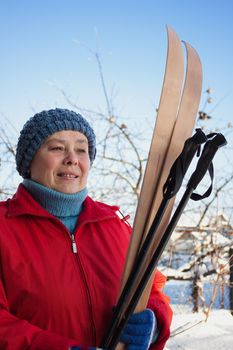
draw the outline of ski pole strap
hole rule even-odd
[[[165,199],[169,199],[176,195],[180,188],[185,174],[195,154],[199,155],[200,149],[200,145],[207,141],[207,137],[202,130],[198,128],[193,136],[186,140],[182,151],[178,157],[173,164],[167,179],[163,187],[163,196]]]
[[[190,197],[192,200],[197,201],[201,200],[208,197],[211,194],[213,186],[214,170],[212,160],[211,162],[208,169],[209,175],[210,175],[211,183],[209,187],[203,195],[201,195],[197,193],[192,193]]]
[[[209,196],[212,190],[213,178],[213,174],[214,174],[212,161],[218,149],[223,146],[227,144],[227,142],[225,138],[222,134],[218,133],[211,140],[207,141],[204,147],[201,155],[198,161],[196,168],[189,181],[187,185],[187,187],[192,188],[194,191],[198,185],[203,178],[207,171],[209,172],[211,179],[211,184],[207,191],[202,195],[197,194],[193,192],[190,198],[196,201],[205,198]]]

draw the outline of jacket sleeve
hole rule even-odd
[[[4,290],[3,284],[0,278],[0,350],[23,350],[27,349],[34,350],[67,350],[69,346],[77,345],[77,341],[63,337],[54,333],[47,331],[41,329],[31,324],[25,320],[19,319],[12,314],[9,309],[6,294]]]
[[[172,319],[172,310],[169,304],[169,298],[161,291],[166,281],[166,278],[158,269],[155,274],[154,282],[153,283],[150,296],[147,307],[154,311],[157,320],[159,335],[156,341],[151,345],[150,350],[160,350],[164,349],[166,342],[170,335],[170,327]]]

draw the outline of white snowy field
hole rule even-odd
[[[228,350],[233,349],[233,317],[229,310],[212,310],[209,315],[209,316],[206,322],[204,312],[192,313],[191,309],[182,305],[171,305],[174,313],[171,330],[171,336],[166,345],[166,350],[208,350]]]

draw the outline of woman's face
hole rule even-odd
[[[84,134],[77,131],[69,131],[60,131],[55,133],[48,137],[38,150],[32,160],[30,169],[31,179],[47,187],[63,193],[71,194],[79,192],[86,187],[88,175],[90,167],[90,162],[88,150],[88,141]]]

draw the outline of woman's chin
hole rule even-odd
[[[81,186],[74,185],[68,184],[65,185],[55,186],[52,188],[56,191],[61,192],[67,194],[74,194],[81,191],[84,187],[81,188]]]

